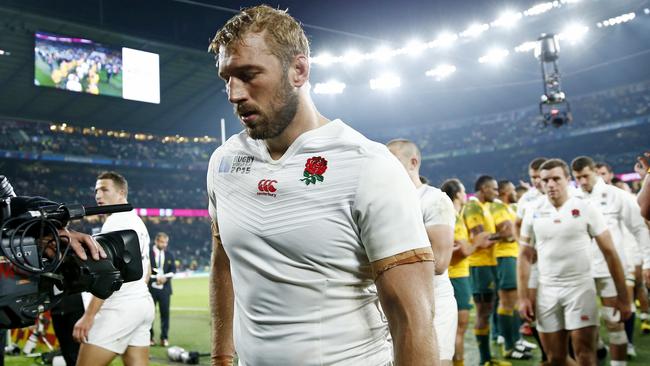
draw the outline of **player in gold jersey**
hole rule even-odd
[[[440,188],[443,192],[449,196],[457,213],[454,231],[454,244],[452,258],[448,269],[451,282],[453,287],[458,309],[458,321],[455,342],[455,353],[453,359],[453,366],[464,366],[464,336],[468,326],[469,320],[469,312],[472,307],[470,300],[472,291],[470,280],[469,261],[468,256],[474,252],[474,247],[469,241],[469,234],[463,220],[461,212],[463,206],[466,202],[467,198],[464,186],[458,179],[450,179],[443,182]],[[481,236],[487,241],[489,234],[485,234]]]
[[[479,346],[480,360],[481,365],[509,365],[509,363],[492,359],[490,348],[490,335],[489,319],[492,312],[496,289],[496,270],[497,262],[494,252],[494,243],[501,238],[497,233],[494,219],[489,209],[489,205],[498,195],[496,180],[489,176],[480,176],[476,182],[475,187],[476,196],[469,199],[463,211],[463,220],[470,234],[470,240],[476,246],[476,250],[469,258],[469,262],[473,296],[477,308],[474,332]],[[477,244],[481,242],[482,235],[487,235],[491,240],[480,248]]]

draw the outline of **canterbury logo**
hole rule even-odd
[[[277,189],[274,185],[279,182],[275,180],[273,180],[263,179],[259,181],[258,186],[258,195],[265,195],[269,196],[276,197],[276,193]]]

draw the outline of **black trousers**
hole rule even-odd
[[[4,366],[4,351],[6,344],[6,340],[7,330],[5,329],[0,328],[0,366]]]
[[[76,361],[78,356],[80,345],[72,338],[74,326],[79,319],[83,316],[84,312],[82,311],[78,311],[61,314],[52,314],[53,327],[60,346],[61,351],[67,365],[76,365]]]
[[[161,331],[160,340],[168,339],[169,324],[170,304],[170,300],[171,294],[162,290],[151,288],[150,290],[152,297],[154,301],[154,306],[158,305],[160,314],[161,324]],[[152,341],[154,338],[154,332],[153,325],[150,332]]]

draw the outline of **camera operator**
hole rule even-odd
[[[88,293],[83,294],[86,309],[84,314],[74,326],[73,336],[81,345],[77,362],[78,366],[94,365],[93,366],[109,365],[117,355],[121,355],[125,366],[148,365],[149,347],[149,333],[154,317],[154,308],[153,301],[146,285],[150,275],[149,252],[149,237],[146,226],[133,210],[129,212],[114,213],[108,216],[102,228],[102,233],[128,229],[133,230],[138,234],[143,272],[142,279],[123,284],[120,290],[116,291],[105,301]],[[95,189],[95,198],[98,205],[127,204],[128,184],[123,176],[115,172],[103,172],[97,178]]]
[[[62,355],[67,365],[75,365],[79,352],[80,344],[74,340],[72,336],[75,323],[84,315],[84,307],[81,294],[77,293],[76,294],[64,295],[60,302],[51,309],[52,320],[54,331],[59,343]]]

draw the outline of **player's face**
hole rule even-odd
[[[598,176],[595,171],[588,167],[584,167],[581,171],[573,171],[574,178],[578,183],[583,191],[588,192],[592,191],[595,184]]]
[[[493,202],[496,197],[497,199],[498,195],[498,186],[496,181],[492,180],[487,182],[483,185],[482,190],[484,197],[487,202]]]
[[[95,192],[95,199],[98,205],[108,205],[121,204],[126,202],[124,192],[123,190],[118,190],[114,182],[110,179],[100,179],[96,181]]]
[[[555,200],[566,196],[567,192],[567,188],[569,180],[564,171],[561,167],[554,167],[556,168],[541,170],[540,173],[540,177],[542,182],[542,186],[546,193],[549,198]]]
[[[596,168],[597,172],[597,174],[601,176],[605,182],[605,183],[610,184],[613,177],[613,173],[610,173],[608,169],[605,167],[598,167],[600,168]]]
[[[457,194],[457,196],[461,203],[464,204],[467,202],[467,196],[466,191],[464,185],[460,184],[460,190]]]
[[[159,237],[155,239],[155,243],[158,249],[163,250],[167,249],[169,238]]]
[[[529,174],[530,180],[533,185],[537,190],[541,190],[542,186],[540,176],[540,172],[539,170],[529,169]]]
[[[517,197],[514,185],[515,184],[509,183],[504,188],[502,192],[503,196],[507,198],[508,202],[512,203],[517,201]]]
[[[269,139],[281,135],[293,120],[297,112],[299,103],[297,91],[289,82],[288,74],[278,58],[272,54],[261,33],[250,33],[243,38],[242,42],[234,45],[227,49],[222,48],[219,53],[219,76],[225,81],[228,100],[234,105],[234,111],[246,129],[249,136],[254,139]]]

